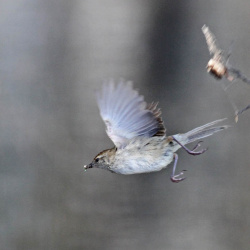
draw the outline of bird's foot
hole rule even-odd
[[[184,170],[182,171],[178,174],[176,175],[172,175],[170,179],[171,179],[172,182],[177,183],[182,181],[187,178],[185,177],[179,177],[181,176],[185,173],[183,172],[187,170]]]
[[[208,150],[208,148],[203,149],[199,151],[196,151],[196,149],[200,147],[202,141],[198,142],[195,147],[191,150],[186,147],[186,146],[182,144],[173,136],[173,140],[177,142],[186,152],[192,155],[198,155],[202,154]]]

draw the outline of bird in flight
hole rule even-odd
[[[237,69],[232,67],[229,63],[229,58],[231,54],[231,51],[225,58],[223,50],[221,50],[217,44],[217,43],[216,39],[214,35],[210,30],[208,26],[204,25],[202,28],[202,31],[205,37],[207,43],[208,49],[212,57],[209,61],[207,65],[207,71],[213,75],[218,79],[221,79],[223,76],[230,81],[235,81],[233,80],[239,79],[246,83],[250,84],[250,79],[247,78],[241,71]]]
[[[143,96],[139,95],[137,91],[133,89],[132,83],[121,80],[117,85],[112,80],[104,83],[101,90],[97,92],[97,101],[101,116],[106,126],[106,130],[107,134],[113,142],[115,146],[113,148],[104,150],[97,155],[90,164],[84,166],[85,170],[91,168],[98,168],[108,170],[115,173],[127,175],[159,171],[167,167],[173,160],[174,162],[171,178],[172,182],[179,182],[185,179],[182,175],[184,170],[178,174],[175,173],[178,159],[177,150],[182,148],[188,153],[192,155],[200,155],[208,149],[197,150],[201,142],[198,142],[192,150],[188,149],[185,145],[190,143],[212,135],[229,127],[227,126],[213,126],[225,119],[222,119],[211,122],[185,133],[168,136],[161,117],[161,112],[156,103],[147,104],[144,100]]]
[[[212,74],[215,78],[220,79],[224,77],[231,82],[235,81],[235,80],[239,79],[248,84],[250,84],[250,79],[247,78],[240,70],[233,67],[229,64],[229,58],[231,54],[231,52],[230,51],[226,57],[225,58],[223,50],[220,49],[217,43],[216,39],[214,35],[210,30],[208,26],[204,25],[202,28],[202,31],[205,37],[207,43],[208,49],[212,57],[209,61],[207,65],[207,71]],[[237,123],[239,114],[241,114],[250,108],[250,104],[244,108],[240,110],[239,111],[234,102],[230,101],[235,111],[235,120]],[[228,87],[224,89],[226,91]]]

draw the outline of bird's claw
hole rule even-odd
[[[191,151],[194,151],[202,145],[200,144],[204,141],[199,141]]]
[[[187,170],[183,170],[183,171],[176,175],[172,175],[170,179],[171,179],[172,182],[177,183],[182,181],[187,178],[185,177],[178,178],[185,173],[183,172]]]
[[[202,145],[200,144],[204,141],[199,141],[192,150],[188,150],[187,152],[192,155],[198,155],[202,154],[208,150],[208,148],[203,149],[199,151],[194,151]]]

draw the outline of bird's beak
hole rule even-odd
[[[84,165],[84,170],[86,170],[90,168],[93,168],[92,163],[91,163],[87,165]]]

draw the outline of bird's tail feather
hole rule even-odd
[[[225,120],[227,119],[225,118],[223,119],[215,120],[215,121],[208,123],[202,126],[196,128],[188,132],[187,133],[174,135],[174,138],[184,145],[201,139],[212,135],[215,133],[219,132],[231,126],[226,125],[218,126],[213,126],[216,124]]]

